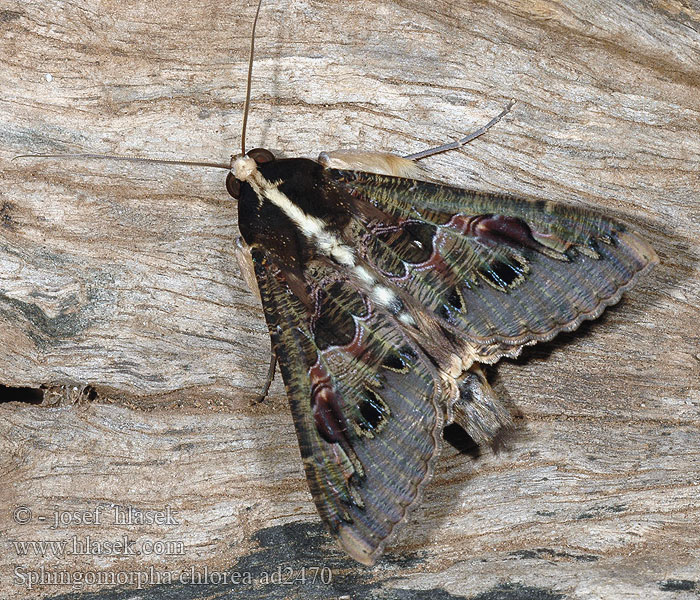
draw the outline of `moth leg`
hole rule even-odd
[[[248,246],[242,238],[239,236],[234,245],[234,252],[239,268],[241,274],[248,287],[256,296],[260,301],[261,299],[257,282],[255,275],[251,252]]]
[[[261,301],[260,293],[254,271],[254,267],[249,247],[240,236],[234,246],[234,251],[239,267],[241,274],[249,288],[256,296]],[[270,364],[266,381],[261,392],[253,402],[254,404],[258,404],[264,401],[268,394],[271,385],[274,379],[277,361],[277,358],[271,341],[270,356]]]
[[[267,378],[262,390],[260,394],[253,402],[253,404],[259,404],[263,402],[266,398],[268,394],[270,388],[275,376],[276,367],[277,361],[277,357],[273,347],[271,345],[270,354],[270,363]]]
[[[452,406],[452,421],[458,424],[480,446],[490,444],[499,434],[502,430],[512,428],[512,418],[489,384],[483,371],[478,363],[474,363],[468,370],[463,373],[457,381],[459,392],[459,396]]]
[[[413,160],[386,152],[365,152],[353,150],[336,150],[321,153],[318,158],[319,163],[328,169],[351,170],[416,179],[424,179],[427,174],[422,167]]]
[[[328,169],[353,170],[416,179],[430,179],[429,173],[415,163],[424,158],[461,147],[483,134],[502,119],[511,109],[516,101],[511,101],[501,113],[479,129],[456,141],[402,157],[395,154],[384,152],[364,152],[349,150],[339,150],[321,153],[318,158],[318,162]]]
[[[433,155],[462,147],[471,141],[482,135],[502,119],[511,109],[515,103],[513,99],[501,112],[484,126],[462,138],[456,141],[424,150],[420,152],[404,156],[403,158],[414,161],[417,161]]]

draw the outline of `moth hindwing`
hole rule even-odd
[[[490,442],[511,421],[477,366],[518,354],[523,347],[577,327],[585,319],[595,318],[657,260],[653,248],[622,224],[584,209],[466,190],[396,175],[412,172],[412,161],[385,155],[322,156],[322,163],[306,159],[278,159],[256,150],[235,160],[227,187],[239,200],[239,230],[249,250],[271,338],[288,395],[310,489],[322,519],[346,551],[358,561],[371,565],[418,499],[434,468],[444,424],[455,421],[480,443]]]

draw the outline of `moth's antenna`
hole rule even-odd
[[[262,1],[263,0],[259,0],[255,16],[252,27],[250,46],[246,96],[243,115],[241,141],[242,154],[245,155],[246,151],[245,142],[245,138],[251,92],[252,74],[254,55],[255,32]]]
[[[102,154],[86,153],[59,153],[51,154],[44,153],[40,154],[24,154],[13,157],[12,161],[25,158],[48,158],[71,159],[91,159],[121,161],[136,163],[142,163],[161,164],[191,166],[215,168],[230,170],[230,164],[208,162],[177,160],[157,159],[149,158]]]

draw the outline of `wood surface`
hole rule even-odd
[[[428,160],[434,176],[458,185],[592,206],[627,221],[653,243],[662,263],[602,318],[489,369],[489,377],[516,417],[517,430],[498,452],[477,451],[451,430],[457,449],[447,444],[424,500],[376,568],[358,566],[337,550],[321,526],[305,482],[291,419],[279,378],[265,404],[251,405],[266,376],[269,344],[259,303],[240,277],[232,246],[237,235],[236,208],[224,189],[225,171],[100,162],[9,160],[18,153],[95,152],[223,161],[238,150],[252,2],[214,0],[132,3],[104,0],[0,0],[0,395],[0,598],[192,598],[539,598],[694,598],[700,593],[700,235],[700,4],[693,0],[593,2],[467,1],[328,2],[293,0],[263,3],[258,31],[248,141],[282,155],[315,157],[319,151],[351,147],[407,153],[455,138],[484,124],[514,98],[516,107],[497,127],[465,149]],[[242,584],[163,582],[135,592],[133,584],[47,582],[28,588],[29,573],[127,574],[152,568],[157,572],[241,572]],[[145,553],[135,556],[109,556],[103,547],[89,555],[37,556],[23,541],[115,541],[126,535]],[[175,523],[127,525],[114,522],[113,506],[170,511]],[[262,582],[262,573],[328,566],[333,582]],[[76,514],[98,510],[101,523],[78,523]],[[145,554],[147,540],[169,543]],[[70,523],[52,529],[54,512]]]

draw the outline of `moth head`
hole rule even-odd
[[[257,170],[258,166],[275,160],[274,155],[269,150],[262,148],[253,148],[244,155],[235,155],[231,157],[231,169],[227,176],[226,183],[226,188],[229,194],[238,201],[240,198],[240,182],[248,180]]]

